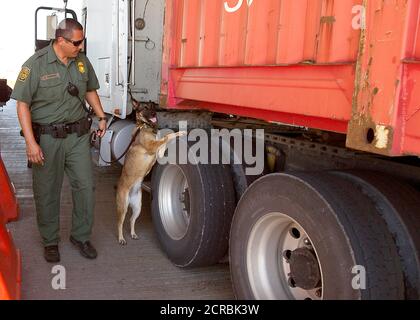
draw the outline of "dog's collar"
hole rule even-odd
[[[146,127],[153,129],[155,131],[157,131],[157,128],[154,126],[146,122],[143,122],[140,126],[136,127],[138,128],[138,132],[139,131],[145,128],[145,127],[148,128]]]

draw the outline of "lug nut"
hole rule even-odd
[[[289,232],[291,236],[295,239],[299,239],[301,236],[301,235],[300,231],[296,228],[292,228]]]
[[[311,243],[309,239],[307,238],[304,239],[304,244],[308,246],[311,246]]]
[[[288,284],[291,288],[295,288],[296,286],[296,284],[293,278],[290,277],[288,280]]]
[[[321,298],[322,296],[322,289],[318,289],[315,294],[318,298]]]
[[[291,257],[291,251],[289,250],[287,250],[283,252],[283,256],[286,261],[286,262],[290,262],[289,261]]]

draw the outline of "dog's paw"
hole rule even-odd
[[[157,152],[157,158],[159,158],[159,159],[164,157],[166,149],[166,145],[164,145],[160,147],[159,148]]]
[[[121,246],[125,246],[127,243],[125,239],[124,238],[120,238],[122,239],[119,239],[119,243]]]
[[[137,234],[133,233],[135,234],[131,234],[131,238],[134,240],[139,240],[139,236],[138,238]]]

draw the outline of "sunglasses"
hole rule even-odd
[[[64,37],[62,38],[69,42],[73,44],[73,46],[78,47],[86,40],[84,39],[76,41],[71,40]]]

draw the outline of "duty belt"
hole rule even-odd
[[[66,138],[68,134],[77,133],[78,137],[89,133],[91,125],[91,119],[87,118],[82,119],[71,123],[63,123],[46,125],[42,125],[34,123],[32,124],[35,136],[39,136],[43,134],[47,134],[53,137],[58,139],[62,139]]]

